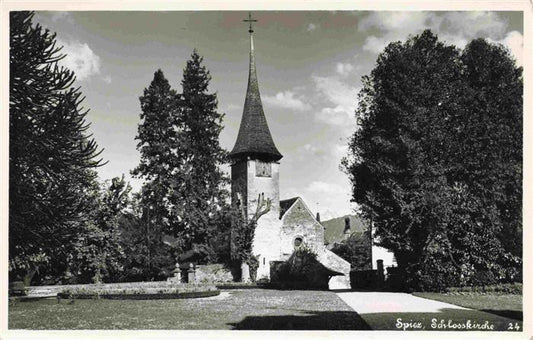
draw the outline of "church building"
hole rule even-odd
[[[276,146],[269,129],[261,100],[255,62],[252,21],[251,17],[246,21],[250,23],[250,51],[248,83],[242,117],[236,143],[230,154],[231,160],[231,187],[233,200],[239,199],[250,219],[256,211],[259,197],[271,200],[270,210],[258,219],[252,248],[254,256],[258,256],[259,264],[257,279],[270,279],[271,262],[287,260],[298,246],[303,244],[313,250],[317,255],[317,260],[330,271],[338,274],[329,281],[330,288],[350,288],[349,274],[350,264],[327,249],[324,243],[324,227],[315,218],[304,201],[298,197],[280,200],[279,178],[282,155]]]

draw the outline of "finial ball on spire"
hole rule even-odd
[[[244,19],[243,22],[248,22],[249,24],[249,33],[253,33],[254,32],[253,29],[253,22],[257,22],[257,20],[252,18],[251,13],[252,12],[249,12],[248,19]]]

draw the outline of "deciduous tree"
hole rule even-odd
[[[520,71],[502,47],[479,40],[468,45],[464,52],[442,43],[429,30],[404,42],[390,43],[378,58],[376,67],[363,81],[357,113],[360,126],[350,141],[351,157],[342,161],[353,184],[353,200],[360,204],[364,213],[373,223],[377,237],[383,246],[393,251],[411,286],[418,289],[441,289],[446,286],[475,283],[482,277],[484,282],[516,279],[517,247],[508,239],[516,239],[517,232],[506,232],[514,237],[503,236],[503,220],[512,221],[511,230],[519,229],[521,164],[521,84]]]

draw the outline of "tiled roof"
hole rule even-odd
[[[350,220],[350,233],[362,233],[368,229],[368,223],[363,220],[359,217],[354,215],[348,215],[320,222],[325,227],[324,238],[325,244],[332,244],[336,242],[341,242],[344,238],[345,221],[344,221],[347,216]]]

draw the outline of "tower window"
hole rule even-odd
[[[263,162],[258,160],[257,162],[256,160],[256,177],[271,177],[272,175],[271,163],[269,162]]]

